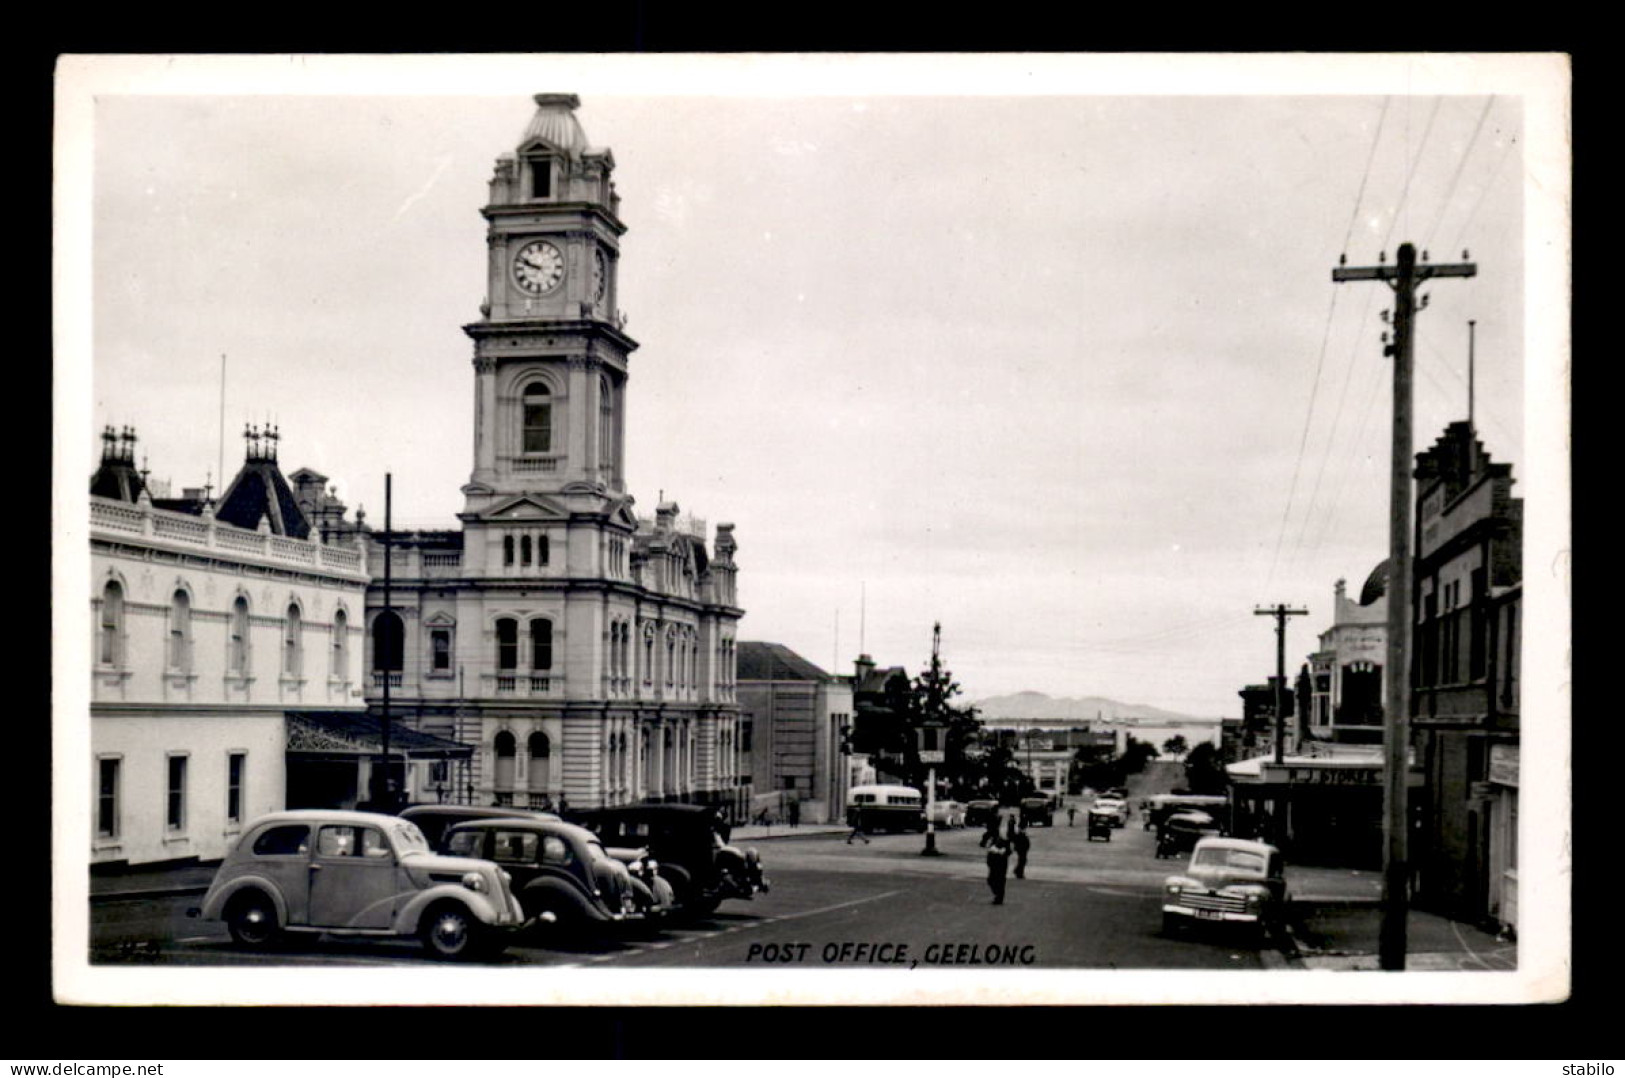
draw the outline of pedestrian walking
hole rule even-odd
[[[1016,858],[1014,876],[1018,879],[1024,879],[1030,845],[1030,839],[1025,828],[1020,828],[1015,833],[1011,842]]]
[[[1075,822],[1075,818],[1077,810],[1075,806],[1068,806],[1067,811],[1068,823],[1069,827],[1073,827]]]
[[[870,844],[870,838],[864,831],[862,814],[854,812],[851,818],[852,828],[846,840],[846,844],[852,844],[854,838],[861,838],[864,844]]]
[[[995,831],[990,831],[986,837],[988,874],[987,883],[993,895],[992,904],[996,905],[1003,904],[1005,892],[1010,847],[1004,838]]]
[[[788,804],[788,822],[790,827],[798,827],[800,819],[800,812],[799,801],[792,801]]]

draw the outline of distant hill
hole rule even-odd
[[[1056,698],[1037,692],[1028,691],[974,701],[973,705],[983,719],[1016,719],[1021,718],[1054,719],[1082,721],[1095,719],[1138,718],[1158,720],[1189,720],[1197,717],[1173,712],[1146,705],[1128,704],[1100,697]]]

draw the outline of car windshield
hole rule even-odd
[[[1201,867],[1231,868],[1263,876],[1265,868],[1265,858],[1263,854],[1251,850],[1223,847],[1207,847],[1198,850],[1193,860],[1193,865]]]

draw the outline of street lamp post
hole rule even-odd
[[[925,722],[917,729],[920,741],[919,754],[920,761],[928,765],[928,773],[926,787],[926,836],[925,845],[921,852],[921,856],[941,856],[935,841],[934,811],[935,801],[935,765],[945,762],[945,751],[938,746],[943,727],[941,723]]]

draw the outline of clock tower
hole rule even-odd
[[[474,343],[475,395],[474,467],[465,492],[464,521],[485,519],[521,495],[569,514],[612,514],[622,508],[630,520],[623,469],[625,396],[629,355],[638,345],[622,332],[616,301],[618,242],[625,229],[619,218],[611,152],[590,147],[575,113],[580,101],[575,94],[537,94],[536,111],[513,152],[498,157],[486,206],[488,261],[486,294],[481,320],[464,327]]]

